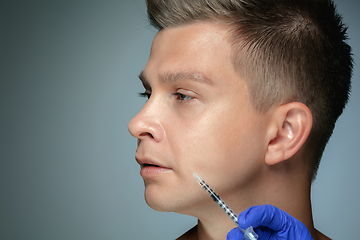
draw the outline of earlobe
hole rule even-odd
[[[273,165],[290,158],[298,151],[305,142],[312,128],[312,116],[311,112],[307,106],[298,102],[294,102],[286,104],[280,106],[275,110],[269,130],[269,141],[267,151],[265,157],[265,162],[269,165]]]

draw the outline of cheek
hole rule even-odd
[[[262,155],[257,149],[260,143],[259,133],[257,124],[257,120],[251,113],[244,111],[235,111],[232,109],[217,106],[208,110],[204,110],[200,113],[194,113],[181,118],[175,117],[169,120],[166,129],[168,141],[175,162],[181,166],[185,165],[193,171],[197,171],[198,174],[220,170],[225,172],[230,170],[231,171],[244,165],[249,164],[255,159]]]
[[[168,139],[174,154],[179,164],[186,164],[193,170],[213,169],[218,167],[219,162],[223,162],[227,159],[230,161],[237,157],[245,146],[242,146],[248,141],[243,137],[247,133],[240,127],[235,128],[233,124],[221,115],[215,115],[210,112],[206,114],[203,114],[201,118],[182,119],[182,121],[173,121],[171,127],[173,131],[167,133]],[[237,122],[237,126],[241,125],[241,123]]]
[[[193,108],[194,111],[187,110],[189,111],[182,110],[180,113],[178,112],[169,118],[164,127],[166,132],[167,140],[173,156],[178,164],[188,164],[190,168],[195,163],[205,158],[204,153],[206,153],[210,145],[216,145],[216,140],[211,132],[213,127],[212,118],[209,113],[205,108],[200,109],[199,108]]]
[[[264,155],[262,144],[262,134],[256,120],[252,118],[248,118],[249,115],[229,115],[221,115],[219,119],[211,118],[216,121],[210,121],[206,124],[204,123],[205,128],[199,126],[200,131],[192,135],[193,139],[197,139],[189,144],[189,155],[196,156],[194,163],[197,168],[204,173],[204,179],[207,173],[219,179],[230,179],[235,177],[241,180],[243,180],[253,174],[259,166]],[[239,178],[240,175],[244,176]]]

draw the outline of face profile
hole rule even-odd
[[[129,130],[131,134],[139,139],[136,157],[142,167],[141,172],[146,187],[145,196],[148,204],[156,209],[167,211],[183,212],[187,214],[188,208],[199,202],[198,195],[203,197],[206,202],[211,202],[201,191],[194,180],[190,169],[202,175],[225,196],[230,192],[235,191],[235,187],[244,185],[256,171],[264,152],[258,151],[261,147],[267,149],[262,137],[264,132],[259,131],[259,126],[266,125],[266,114],[261,115],[255,112],[249,102],[246,85],[234,70],[230,57],[231,49],[227,39],[227,27],[209,22],[159,31],[154,40],[149,60],[140,77],[145,89],[144,94],[150,98],[138,115],[134,117],[129,124]],[[223,184],[240,175],[241,177],[232,184]]]

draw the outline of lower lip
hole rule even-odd
[[[143,177],[155,176],[156,175],[167,173],[172,171],[171,169],[163,167],[147,166],[143,167],[142,167],[140,171],[140,175]]]

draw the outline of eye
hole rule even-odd
[[[193,98],[193,97],[180,93],[174,93],[175,96],[177,96],[178,100],[184,101],[185,100],[189,100]]]

